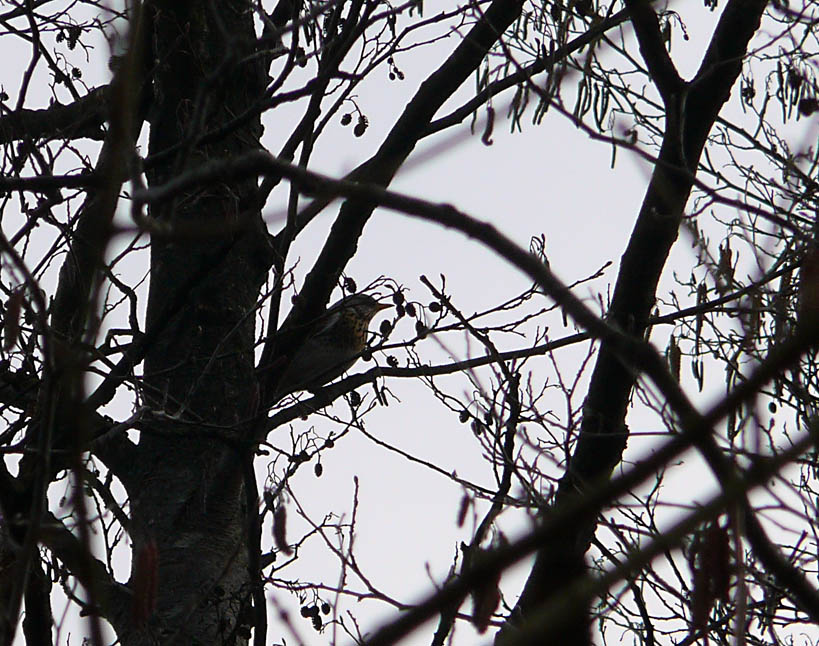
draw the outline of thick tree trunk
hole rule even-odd
[[[165,327],[145,357],[145,400],[157,415],[142,432],[137,454],[138,474],[132,500],[133,578],[157,576],[157,597],[134,600],[153,614],[138,618],[136,630],[122,639],[125,645],[167,643],[208,645],[244,643],[250,630],[251,580],[248,570],[240,447],[257,401],[254,376],[254,305],[270,262],[269,245],[256,200],[256,180],[213,185],[182,195],[152,211],[151,216],[169,224],[183,223],[200,234],[194,239],[153,237],[151,244],[151,279],[146,328]],[[263,89],[265,73],[256,58],[245,59],[256,45],[250,3],[241,0],[207,3],[167,0],[152,4],[155,50],[154,103],[151,116],[150,155],[178,147],[149,170],[150,185],[157,185],[208,159],[231,156],[257,148],[261,127],[257,116],[214,143],[199,146],[197,138],[243,112]],[[156,550],[156,572],[139,572],[154,561],[144,556]],[[238,67],[236,60],[250,60]]]

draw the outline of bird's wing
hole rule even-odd
[[[329,309],[316,323],[316,327],[311,332],[311,336],[314,336],[322,334],[334,326],[338,320],[340,313],[338,309]]]

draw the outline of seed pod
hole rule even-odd
[[[292,549],[287,542],[286,537],[286,509],[283,505],[279,505],[275,511],[273,517],[273,536],[276,547],[286,555],[292,554]]]
[[[464,494],[461,501],[457,517],[457,527],[461,528],[463,526],[467,512],[469,507],[470,499],[468,494]]]
[[[672,375],[673,375],[678,383],[680,381],[681,361],[681,351],[674,337],[672,335],[667,350],[667,358]]]
[[[9,351],[16,343],[20,333],[19,317],[23,302],[24,290],[18,287],[10,296],[6,304],[3,323],[3,335],[4,339],[3,346],[4,350]]]

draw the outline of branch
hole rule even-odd
[[[620,25],[629,18],[629,10],[623,9],[599,23],[591,26],[588,30],[565,45],[558,48],[552,53],[537,59],[532,63],[503,78],[489,84],[474,97],[447,115],[431,122],[421,137],[426,137],[462,122],[491,98],[545,71],[571,54],[582,49],[611,29]]]
[[[46,576],[39,559],[34,559],[32,563],[27,586],[24,594],[25,614],[23,621],[23,632],[27,645],[52,646],[52,631],[53,617],[50,599],[51,585],[51,580]]]
[[[40,540],[66,567],[82,584],[89,591],[89,595],[100,607],[93,609],[111,623],[118,635],[123,635],[122,629],[129,621],[132,597],[130,590],[111,576],[105,564],[91,555],[85,545],[58,519],[48,511],[44,517],[40,533]]]
[[[734,397],[733,393],[701,418],[704,427],[674,437],[648,458],[638,463],[627,472],[606,482],[596,482],[566,505],[552,512],[537,529],[515,542],[492,552],[475,568],[425,599],[391,623],[383,627],[365,642],[365,646],[391,646],[428,620],[443,608],[463,600],[470,591],[501,571],[522,560],[561,534],[563,526],[575,526],[594,516],[607,505],[654,475],[657,469],[681,455],[697,437],[710,433],[709,428],[719,421],[725,413],[725,402]],[[791,448],[746,472],[743,487],[720,494],[675,525],[642,549],[634,553],[617,568],[593,581],[587,577],[555,592],[547,604],[539,605],[531,621],[521,631],[522,643],[550,643],[541,639],[548,627],[557,628],[570,607],[581,605],[631,574],[645,567],[658,555],[678,545],[682,538],[698,525],[719,513],[753,487],[763,485],[784,466],[816,444],[817,436],[810,432]],[[783,367],[781,363],[767,361],[759,368],[767,374],[776,363],[775,372]],[[800,341],[804,349],[805,338]],[[553,643],[566,643],[556,639]]]
[[[791,564],[771,541],[758,521],[747,497],[743,495],[738,500],[742,507],[745,526],[745,533],[757,557],[766,569],[795,601],[795,605],[803,610],[816,622],[819,618],[819,592],[809,581],[803,572]],[[741,487],[741,477],[737,468],[723,453],[712,436],[705,436],[697,443],[697,447],[716,476],[725,492]]]
[[[23,139],[49,139],[62,138],[71,139],[86,138],[103,141],[105,134],[103,128],[108,112],[108,104],[109,86],[103,86],[94,89],[78,100],[66,105],[56,103],[44,109],[21,109],[7,114],[0,118],[0,145]]]
[[[749,42],[759,28],[762,16],[769,0],[730,0],[721,15],[708,49],[694,78],[689,84],[689,90],[685,110],[692,117],[686,121],[684,135],[689,142],[687,148],[697,150],[701,148],[722,106],[728,99],[735,80],[739,76]],[[691,159],[691,153],[686,149],[686,157]]]
[[[626,250],[623,255],[607,319],[635,339],[643,337],[656,299],[657,285],[678,231],[685,205],[695,182],[693,177],[708,134],[739,73],[743,55],[766,4],[762,0],[738,2],[732,1],[726,13],[743,12],[742,21],[744,27],[734,32],[729,18],[722,16],[714,41],[726,38],[720,29],[739,34],[732,42],[736,63],[718,78],[720,85],[685,101],[683,97],[667,106],[666,130],[657,162]],[[557,506],[571,499],[584,484],[610,473],[620,461],[629,436],[625,421],[632,389],[639,372],[636,368],[647,368],[634,356],[628,357],[619,343],[604,338],[591,378],[578,440],[554,500]],[[566,527],[565,533],[556,543],[541,550],[516,608],[515,616],[532,612],[557,589],[564,587],[585,568],[584,556],[597,522],[591,518],[586,526]],[[589,612],[577,610],[572,628],[576,643],[585,644],[589,639]],[[677,414],[695,414],[689,402],[667,384],[659,389],[667,399],[672,392],[675,398],[667,401]],[[659,368],[655,374],[648,372],[652,380],[670,381]],[[660,70],[657,75],[668,80],[667,71]],[[642,13],[643,21],[651,18]],[[644,40],[652,37],[644,32]]]
[[[656,13],[647,0],[626,0],[626,6],[629,12],[643,59],[646,64],[651,78],[656,85],[667,109],[672,105],[674,98],[684,88],[684,83],[680,77],[669,55],[661,36],[659,23]]]
[[[360,179],[381,186],[387,186],[422,136],[434,115],[443,104],[483,62],[485,56],[507,28],[520,15],[523,0],[494,0],[488,9],[450,56],[421,86],[400,117],[375,155],[366,163]],[[315,319],[323,310],[342,270],[356,251],[358,239],[375,206],[368,202],[347,200],[343,205],[319,256],[306,278],[300,294],[301,298],[296,304],[282,327],[297,330],[306,322]],[[271,363],[276,355],[273,338],[262,353],[265,365]]]
[[[87,189],[100,187],[100,183],[94,173],[80,173],[76,174],[59,176],[49,175],[26,177],[0,177],[0,191],[9,191],[50,192],[56,189],[65,188],[83,188]]]

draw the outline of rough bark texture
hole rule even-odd
[[[623,254],[607,321],[639,338],[644,334],[655,299],[656,288],[670,250],[675,241],[705,141],[740,72],[747,45],[758,28],[767,1],[735,0],[727,3],[697,76],[690,83],[681,82],[662,44],[656,14],[646,1],[628,1],[643,56],[666,106],[665,133],[659,157],[626,250]],[[580,493],[587,484],[608,478],[622,457],[628,438],[626,412],[637,373],[604,342],[600,349],[590,383],[577,445],[557,491],[556,507]],[[596,518],[566,529],[564,535],[541,549],[508,626],[498,635],[498,644],[516,643],[514,625],[536,616],[538,609],[585,572],[585,554],[596,529]],[[585,645],[590,643],[590,609],[578,607],[537,639],[537,644]]]
[[[146,328],[165,326],[145,355],[146,400],[152,409],[168,415],[144,427],[136,457],[138,468],[132,501],[133,576],[137,575],[140,554],[156,545],[158,590],[153,617],[122,639],[125,645],[169,642],[203,645],[245,643],[250,603],[240,445],[254,412],[253,307],[270,262],[269,246],[256,201],[256,179],[239,182],[212,185],[183,195],[150,214],[167,222],[200,223],[204,231],[214,222],[235,224],[235,233],[191,240],[151,240],[151,279]],[[155,75],[149,153],[157,153],[181,143],[177,153],[166,157],[149,172],[150,184],[160,184],[187,168],[216,157],[227,157],[257,148],[261,129],[258,117],[212,145],[199,146],[196,138],[209,129],[221,125],[253,102],[264,87],[264,72],[254,58],[237,69],[234,62],[251,53],[255,40],[249,3],[239,0],[214,4],[173,0],[153,3]],[[180,311],[168,321],[165,311]]]

